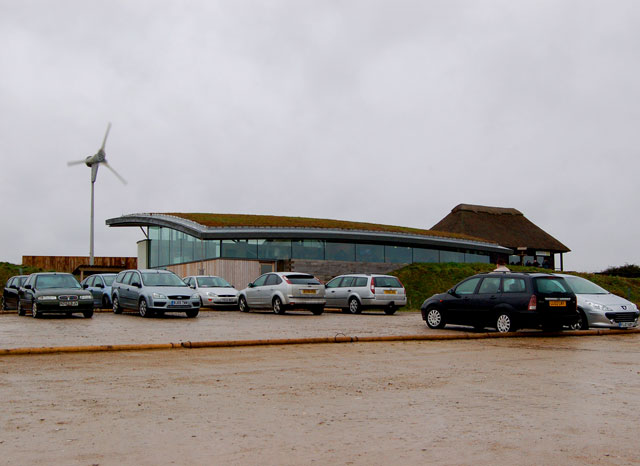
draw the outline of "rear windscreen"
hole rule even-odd
[[[571,293],[570,289],[566,282],[562,278],[558,277],[540,277],[538,278],[534,278],[534,286],[537,292],[541,294],[567,293]]]
[[[286,277],[292,284],[315,285],[320,285],[320,283],[315,277],[308,275],[287,275]]]
[[[401,288],[402,286],[398,279],[395,277],[376,277],[372,280],[376,280],[375,281],[374,287],[378,287]]]

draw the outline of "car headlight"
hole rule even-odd
[[[211,297],[215,297],[213,298],[217,297],[217,294],[213,292],[207,292],[207,294],[206,292],[207,296]]]
[[[152,293],[152,297],[155,299],[167,299],[166,296],[160,293],[154,293],[156,292]]]
[[[608,306],[598,303],[587,301],[586,300],[586,304],[593,308],[595,310],[603,312],[610,312],[613,310],[608,307]]]
[[[199,295],[200,294],[196,293],[192,295],[191,298],[193,300],[199,300]]]
[[[37,300],[39,301],[50,300],[57,300],[58,298],[57,296],[51,295],[45,295],[43,296],[38,296]]]
[[[92,300],[93,298],[93,296],[91,295],[81,295],[79,298],[82,300]]]

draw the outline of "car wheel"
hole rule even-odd
[[[193,318],[197,317],[199,313],[199,309],[193,309],[186,311],[187,318]]]
[[[203,302],[201,297],[199,297],[199,308],[202,308],[203,306]]]
[[[153,313],[148,307],[146,301],[143,297],[139,302],[138,310],[141,317],[152,317]]]
[[[496,330],[501,333],[513,332],[516,330],[515,326],[511,317],[508,313],[499,313],[496,319]]]
[[[397,309],[395,305],[393,304],[389,304],[384,310],[385,314],[387,315],[391,315],[395,314]]]
[[[573,324],[570,327],[571,330],[588,330],[589,328],[588,322],[587,318],[585,314],[582,310],[579,310],[578,314],[579,314],[578,320]]]
[[[351,297],[348,303],[349,307],[349,313],[354,314],[359,314],[363,311],[362,310],[360,303],[357,298],[353,297]]]
[[[116,296],[115,298],[114,296],[112,304],[113,313],[116,314],[122,314],[122,309],[119,304],[119,300]]]
[[[446,323],[443,315],[441,311],[436,307],[431,307],[427,309],[426,322],[429,328],[434,329],[440,329],[445,327]]]
[[[83,314],[84,318],[92,318],[94,313],[94,311],[92,310],[88,311],[84,311]]]
[[[239,299],[238,306],[240,311],[243,312],[249,312],[249,310],[250,310],[245,298],[242,295]]]
[[[21,304],[19,299],[18,298],[17,305],[17,311],[19,316],[23,316],[25,315],[25,311]]]
[[[102,309],[107,309],[110,307],[109,304],[109,300],[108,296],[104,295],[103,294],[102,303]]]
[[[315,315],[319,315],[323,314],[324,310],[324,306],[317,306],[310,309],[313,314]]]
[[[38,310],[37,303],[34,302],[32,305],[32,315],[34,318],[38,318],[42,317],[42,313]]]
[[[273,298],[272,305],[273,312],[276,314],[284,314],[284,310],[283,305],[281,299],[277,296]]]

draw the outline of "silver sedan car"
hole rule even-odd
[[[243,312],[248,312],[251,308],[270,309],[277,314],[284,314],[288,308],[299,308],[308,309],[315,315],[323,314],[325,303],[325,287],[313,276],[305,273],[291,272],[273,272],[261,275],[253,282],[248,284],[247,288],[240,291],[239,298],[239,309]]]
[[[637,326],[640,313],[635,304],[610,292],[596,284],[582,277],[564,274],[555,274],[564,278],[577,296],[577,304],[581,319],[570,328],[577,330],[585,330],[591,327],[608,328],[629,328]]]
[[[189,286],[197,292],[200,297],[201,307],[236,308],[238,303],[238,291],[223,278],[216,276],[199,275],[201,276],[190,276],[183,279]]]

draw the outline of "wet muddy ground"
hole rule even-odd
[[[640,334],[602,336],[310,345],[133,352],[0,357],[0,463],[9,465],[234,464],[292,465],[297,464],[488,464],[638,464],[638,427],[640,423]]]

